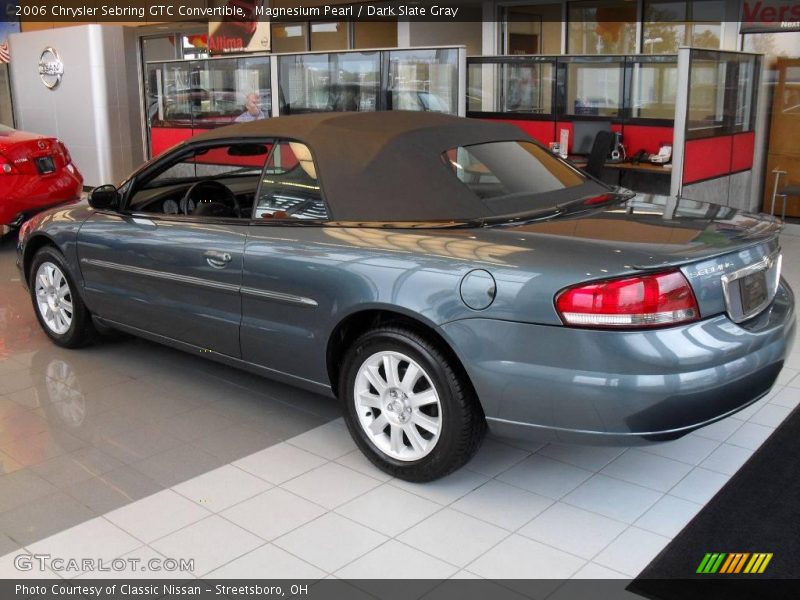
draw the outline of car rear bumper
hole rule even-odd
[[[72,172],[62,168],[58,173],[44,176],[34,175],[5,175],[2,182],[6,188],[6,193],[0,205],[0,225],[13,226],[24,217],[79,197],[83,186],[83,178],[79,171],[73,168]]]
[[[764,312],[739,326],[723,314],[683,326],[647,331],[605,331],[536,325],[485,319],[464,319],[443,325],[441,330],[461,359],[483,405],[490,430],[499,435],[542,440],[599,444],[633,444],[673,439],[742,409],[769,392],[782,367],[795,333],[794,295],[784,280],[775,299]]]

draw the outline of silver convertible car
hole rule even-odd
[[[793,293],[781,276],[778,220],[684,199],[641,196],[600,183],[556,157],[513,126],[427,113],[390,112],[291,116],[234,125],[200,135],[144,165],[120,185],[95,188],[88,201],[36,215],[19,233],[18,261],[41,327],[56,344],[78,348],[108,329],[121,330],[338,398],[351,434],[362,451],[384,471],[406,480],[429,481],[459,468],[476,451],[487,428],[499,435],[571,442],[631,444],[673,439],[746,407],[768,392],[782,367],[795,327]]]

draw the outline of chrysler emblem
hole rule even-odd
[[[57,51],[51,47],[46,47],[41,53],[38,65],[38,72],[41,79],[45,86],[50,89],[54,89],[58,86],[62,79],[64,71],[64,66]]]

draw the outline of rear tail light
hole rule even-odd
[[[645,328],[660,327],[699,320],[699,310],[695,296],[687,280],[679,270],[600,281],[568,288],[556,295],[556,308],[565,324],[569,326],[593,328]]]
[[[71,163],[71,158],[70,154],[68,150],[62,141],[58,140],[58,145],[60,152],[64,159],[64,163],[68,165]]]

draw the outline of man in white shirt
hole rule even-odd
[[[260,95],[256,92],[252,92],[246,95],[245,111],[235,119],[235,122],[248,122],[267,118],[261,108]]]

